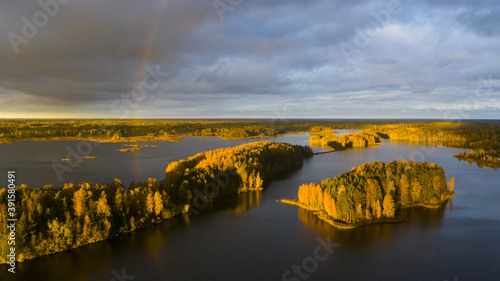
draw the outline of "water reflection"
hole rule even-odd
[[[212,205],[208,205],[205,209],[201,210],[193,209],[188,213],[181,216],[187,226],[190,224],[190,216],[194,215],[203,214],[207,214],[219,211],[227,212],[232,213],[244,213],[250,209],[255,208],[260,206],[262,199],[262,191],[252,191],[250,192],[242,193],[235,197],[234,196],[230,196],[222,198]]]
[[[109,264],[116,258],[117,254],[116,249],[112,247],[108,241],[104,241],[99,243],[81,247],[65,252],[38,258],[21,263],[16,263],[17,270],[15,275],[11,275],[6,279],[2,279],[6,276],[0,275],[2,280],[33,280],[33,272],[36,272],[36,280],[72,280],[79,281],[88,280],[90,276],[100,271],[109,272]],[[57,270],[54,270],[54,264],[57,264]]]
[[[88,280],[99,276],[108,281],[112,276],[109,269],[115,268],[119,272],[121,268],[113,265],[120,256],[126,256],[129,252],[143,253],[148,261],[152,271],[169,275],[164,270],[162,264],[166,261],[162,261],[162,257],[169,247],[170,242],[167,238],[166,233],[170,233],[175,229],[179,229],[189,224],[189,216],[183,217],[179,216],[156,225],[101,242],[81,247],[65,252],[32,260],[17,264],[17,272],[14,279],[5,279],[6,265],[1,266],[0,280],[33,280],[31,273],[36,272],[39,280]],[[241,194],[236,197],[228,197],[214,205],[210,206],[200,212],[200,216],[210,215],[218,211],[236,213],[243,213],[253,208],[259,207],[262,201],[262,191],[254,191]],[[57,270],[54,269],[54,264],[57,264]]]
[[[443,280],[452,276],[460,276],[460,280],[495,280],[499,252],[500,218],[498,172],[460,163],[452,158],[460,149],[445,147],[427,147],[420,144],[385,140],[386,144],[376,149],[349,150],[319,155],[305,161],[303,167],[275,178],[266,188],[265,192],[252,192],[233,198],[226,198],[215,207],[208,206],[198,214],[188,216],[190,225],[180,216],[145,229],[81,248],[17,264],[16,275],[8,273],[6,265],[0,267],[0,280],[50,280],[59,281],[82,280],[113,280],[112,270],[120,271],[124,266],[128,275],[138,276],[134,280],[268,280],[270,276],[280,277],[284,270],[312,255],[317,237],[323,235],[342,245],[330,258],[320,265],[311,280]],[[275,201],[279,199],[296,197],[299,184],[318,181],[370,161],[389,161],[414,158],[437,163],[445,169],[448,177],[454,176],[457,194],[447,207],[439,209],[416,208],[405,211],[406,221],[398,224],[374,224],[351,230],[339,230],[320,220],[312,213],[302,209],[298,210]],[[165,165],[197,151],[236,143],[232,141],[192,138],[179,143],[163,143],[148,156],[145,149],[140,159],[151,161],[140,163],[141,175],[150,177],[153,168],[158,167],[158,173],[163,174]],[[106,180],[128,173],[125,158],[131,155],[121,153],[121,159],[107,163],[111,168],[106,170],[96,162],[95,169],[101,171]],[[13,165],[0,148],[0,166],[22,166],[25,162]],[[43,169],[33,174],[23,168],[24,173],[43,183]],[[308,135],[289,135],[298,143],[307,144]],[[74,173],[89,177],[90,167]],[[44,148],[52,153],[46,146],[58,143],[45,143]],[[99,157],[96,161],[105,161],[106,157]]]
[[[227,212],[243,213],[253,208],[259,207],[261,203],[262,199],[262,191],[253,191],[251,192],[243,193],[236,197],[232,197],[217,204],[216,210],[221,210]]]
[[[477,166],[478,167],[482,169],[482,168],[487,167],[496,171],[498,170],[498,166],[497,166],[493,164],[487,163],[480,161],[476,161],[472,159],[456,158],[459,162],[463,161],[468,163],[473,166],[474,162]]]
[[[444,214],[444,207],[438,208],[425,208],[419,207],[404,209],[400,211],[400,215],[405,221],[401,223],[394,223],[372,224],[348,230],[341,230],[320,219],[311,211],[299,207],[298,214],[299,220],[305,225],[313,227],[321,232],[326,236],[332,238],[332,240],[343,245],[354,246],[362,245],[367,243],[380,242],[380,240],[389,240],[394,235],[395,230],[407,232],[416,229],[439,227],[442,222],[442,218]]]

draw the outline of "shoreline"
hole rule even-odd
[[[307,134],[307,132],[287,132],[289,133],[284,133],[273,136],[259,136],[237,137],[211,136],[207,136],[190,134],[186,134],[166,137],[162,136],[145,136],[123,137],[121,139],[117,140],[98,138],[75,137],[57,137],[53,138],[21,139],[12,139],[0,140],[0,145],[5,144],[10,144],[15,141],[35,141],[39,142],[50,141],[87,141],[103,143],[124,143],[128,142],[132,143],[145,142],[155,142],[166,141],[179,142],[186,137],[209,138],[218,138],[228,140],[240,140],[256,138],[268,138],[286,135],[292,135]]]
[[[280,202],[291,205],[296,206],[308,210],[312,212],[320,219],[339,229],[344,230],[348,230],[353,229],[364,226],[373,224],[394,223],[402,223],[407,221],[401,217],[390,218],[376,219],[365,222],[353,223],[352,224],[333,220],[330,216],[329,216],[321,209],[316,208],[304,205],[296,199],[281,199]],[[421,207],[430,208],[434,209],[443,207],[444,203],[442,204],[437,204],[433,205],[424,203],[417,203],[400,209],[407,209],[417,207]],[[444,201],[447,202],[448,200]]]
[[[119,140],[115,140],[98,138],[71,137],[46,138],[32,139],[8,140],[4,142],[0,141],[0,145],[3,144],[10,144],[15,141],[23,142],[26,141],[46,142],[55,141],[86,141],[104,143],[124,143],[131,142],[129,143],[146,142],[154,142],[165,141],[180,142],[183,138],[182,136],[162,137],[155,137],[139,136],[135,137],[123,138]]]
[[[478,164],[478,163],[483,164],[487,167],[490,168],[500,168],[500,163],[491,162],[489,161],[485,161],[479,158],[463,156],[454,155],[453,157],[459,160],[459,161],[463,161],[468,162],[469,160]],[[471,162],[470,164],[472,164]]]

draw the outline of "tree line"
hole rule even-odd
[[[18,220],[16,227],[16,259],[20,261],[58,252],[97,242],[122,233],[133,231],[139,228],[170,218],[180,212],[171,201],[166,193],[155,179],[149,179],[147,183],[141,183],[127,191],[120,180],[116,179],[112,184],[95,184],[86,182],[76,185],[70,182],[59,188],[54,188],[50,185],[43,188],[29,188],[25,185],[16,188],[16,198],[19,198],[16,207],[16,213]],[[5,189],[0,189],[0,238],[6,241],[8,234],[5,230],[7,214]],[[4,263],[9,246],[3,242],[0,246],[0,263]]]
[[[193,205],[200,200],[210,203],[219,198],[252,190],[262,189],[264,182],[278,173],[301,166],[303,158],[312,156],[312,151],[309,147],[267,142],[255,142],[236,147],[204,152],[189,158],[168,164],[164,180],[150,179],[146,182],[132,182],[129,188],[124,187],[121,181],[116,179],[111,184],[96,184],[85,182],[80,184],[66,183],[63,187],[55,188],[49,185],[42,188],[29,188],[25,185],[16,187],[16,215],[18,220],[16,231],[16,250],[17,260],[21,261],[74,248],[138,229],[170,218],[184,211],[186,206]],[[8,234],[7,223],[7,192],[4,187],[0,192],[0,240],[7,241]],[[0,263],[5,263],[10,246],[6,243],[0,243]],[[220,194],[213,194],[218,189]]]
[[[329,148],[337,150],[354,147],[365,147],[374,145],[381,140],[380,135],[371,130],[367,130],[359,132],[353,133],[344,134],[339,136],[336,136],[334,131],[333,130],[324,130],[318,131],[310,137],[309,144],[312,146],[320,146]]]
[[[157,137],[166,140],[173,136],[193,135],[202,136],[211,136],[231,138],[243,138],[257,136],[272,136],[288,132],[307,131],[313,134],[333,128],[344,129],[371,129],[375,132],[385,133],[390,138],[417,141],[436,142],[450,146],[471,148],[496,149],[500,148],[500,122],[487,120],[438,122],[430,120],[375,120],[347,119],[343,120],[299,119],[261,119],[193,120],[195,119],[177,120],[139,119],[121,120],[103,120],[99,119],[89,120],[32,120],[26,119],[0,120],[0,144],[15,140],[41,140],[64,139],[113,140],[122,138],[143,137]]]
[[[454,183],[453,177],[447,184],[444,170],[435,163],[408,161],[395,161],[387,163],[375,161],[377,162],[366,163],[333,178],[323,180],[320,184],[314,183],[301,185],[298,194],[298,201],[305,206],[320,210],[328,217],[335,221],[350,224],[356,224],[385,219],[391,219],[395,217],[399,209],[418,205],[429,206],[438,206],[444,203],[456,193],[453,191]]]
[[[496,168],[500,167],[500,160],[497,155],[498,155],[496,151],[492,150],[490,150],[488,154],[484,149],[478,149],[476,153],[475,151],[471,149],[470,149],[466,152],[458,152],[458,154],[454,156],[456,158],[460,160],[466,160],[473,161],[477,163],[478,167],[482,168],[482,167],[486,166],[490,168]]]
[[[310,147],[269,142],[256,142],[232,148],[220,149],[198,154],[187,159],[174,162],[167,167],[163,185],[174,201],[180,204],[193,204],[193,200],[200,200],[206,202],[211,202],[217,197],[249,191],[261,189],[264,181],[268,180],[278,173],[301,166],[304,158],[312,156],[313,152]]]
[[[304,119],[287,119],[283,118],[267,119],[227,119],[223,120],[189,119],[162,120],[158,119],[129,119],[121,120],[105,119],[71,119],[67,120],[13,119],[6,119],[0,120],[0,144],[16,140],[44,140],[67,139],[82,139],[104,141],[115,141],[123,138],[146,137],[155,137],[165,140],[170,140],[169,137],[190,135],[203,136],[211,136],[231,138],[242,138],[258,136],[272,136],[288,132],[307,131],[314,127],[319,127],[345,129],[363,129],[370,125],[377,125],[393,123],[398,124],[403,120],[376,120],[344,119],[340,120]]]
[[[386,135],[392,139],[396,139],[413,141],[426,142],[433,144],[441,144],[453,147],[461,147],[479,149],[496,149],[500,148],[500,122],[496,121],[463,121],[461,122],[442,122],[420,123],[393,124],[381,125],[370,125],[368,128]]]

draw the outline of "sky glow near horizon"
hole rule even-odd
[[[464,0],[421,1],[397,0],[376,1],[212,0],[108,0],[72,0],[8,1],[0,0],[0,118],[170,118],[174,117],[235,118],[423,118],[446,119],[500,119],[500,2]]]

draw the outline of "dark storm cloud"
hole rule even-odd
[[[57,12],[28,40],[14,48],[7,34],[23,35],[23,16],[33,22],[33,16],[43,10],[36,1],[13,1],[1,0],[0,8],[0,104],[11,104],[8,108],[0,109],[6,117],[15,115],[59,112],[63,116],[71,116],[71,112],[87,112],[88,116],[112,117],[111,104],[118,99],[124,103],[133,99],[135,112],[145,117],[194,116],[234,117],[245,116],[272,117],[287,106],[298,117],[362,116],[400,117],[430,114],[438,118],[451,109],[483,111],[486,117],[498,112],[499,64],[499,5],[491,1],[410,1],[406,0],[352,1],[177,0],[107,0],[41,0],[42,3],[59,3]],[[161,85],[148,89],[147,98],[138,101],[130,95],[147,72],[143,70],[146,57],[150,67],[160,69],[163,74]],[[341,48],[350,45],[349,56]],[[466,102],[474,98],[473,105]]]

